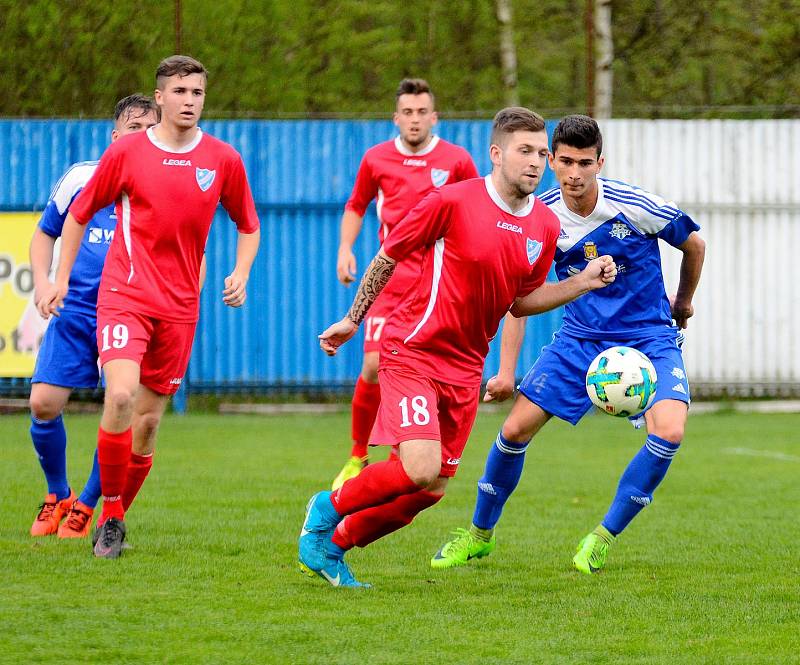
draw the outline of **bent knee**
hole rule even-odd
[[[684,434],[684,427],[673,424],[666,427],[655,427],[648,433],[658,437],[671,443],[678,444],[682,441]]]
[[[156,414],[148,414],[139,415],[136,421],[136,427],[143,439],[150,439],[154,437],[159,427],[161,418]]]
[[[419,487],[428,489],[432,485],[438,480],[441,467],[441,460],[437,459],[416,460],[410,464],[403,463],[404,469],[409,478]]]
[[[503,437],[508,441],[519,443],[524,443],[530,441],[535,433],[537,428],[529,423],[524,422],[521,420],[509,417],[503,424],[501,431]]]

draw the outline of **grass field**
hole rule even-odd
[[[2,510],[0,514],[0,662],[5,663],[643,663],[800,663],[800,521],[800,416],[700,415],[691,418],[687,438],[655,500],[619,539],[602,574],[585,578],[569,567],[575,543],[602,518],[623,467],[644,439],[625,423],[598,414],[575,428],[553,422],[528,453],[525,475],[499,526],[495,554],[466,568],[433,573],[427,563],[453,527],[469,525],[477,478],[503,415],[480,414],[460,471],[446,499],[406,529],[348,557],[358,576],[376,585],[369,591],[337,590],[299,575],[296,568],[296,541],[307,497],[330,481],[345,457],[349,418],[343,415],[259,417],[203,415],[167,418],[162,426],[154,470],[128,517],[129,539],[135,546],[118,561],[94,560],[87,542],[32,539],[26,534],[45,489],[28,437],[26,417],[0,417]],[[68,416],[70,476],[78,491],[89,466],[98,416]]]

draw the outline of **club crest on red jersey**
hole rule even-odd
[[[543,243],[529,238],[527,238],[526,248],[527,250],[527,255],[530,265],[533,265],[538,259],[542,251]]]
[[[213,183],[215,178],[216,170],[202,169],[198,167],[196,170],[196,180],[198,185],[203,192],[207,191]]]
[[[438,188],[442,186],[447,182],[449,175],[449,170],[444,170],[433,168],[431,170],[431,179],[434,186]]]

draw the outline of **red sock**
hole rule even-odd
[[[330,499],[335,510],[342,516],[351,514],[369,507],[387,503],[401,495],[417,492],[421,489],[408,477],[399,459],[391,460],[368,465],[358,476],[349,480],[338,490],[332,493]]]
[[[124,510],[122,502],[122,494],[126,483],[127,471],[131,455],[132,437],[131,427],[120,433],[107,432],[101,426],[98,431],[98,459],[103,500],[102,512],[98,524],[102,524],[110,517],[124,519]]]
[[[380,403],[380,388],[379,384],[368,383],[359,375],[355,388],[352,403],[352,438],[354,442],[350,455],[362,458],[368,456],[368,441],[375,422]]]
[[[137,495],[151,469],[153,462],[153,454],[145,455],[139,455],[132,452],[130,460],[127,470],[127,474],[125,486],[122,495],[122,502],[124,511],[127,511]]]
[[[432,506],[441,499],[443,495],[430,493],[424,489],[414,493],[400,496],[388,503],[363,510],[350,515],[340,522],[335,531],[332,539],[334,543],[343,549],[348,550],[355,546],[364,547],[378,539],[411,523],[416,515],[423,510]]]

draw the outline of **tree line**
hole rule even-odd
[[[386,116],[398,81],[405,76],[427,77],[435,90],[440,111],[453,116],[489,116],[508,99],[508,73],[503,69],[512,45],[516,52],[516,99],[550,117],[587,110],[586,0],[503,0],[511,11],[510,21],[498,18],[496,0],[408,0],[171,0],[166,2],[122,3],[109,0],[0,0],[0,86],[0,116],[107,117],[117,99],[133,91],[152,91],[152,75],[160,59],[178,49],[201,60],[210,71],[207,117],[357,117]],[[613,117],[800,117],[800,0],[694,0],[612,0],[611,5]]]

